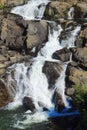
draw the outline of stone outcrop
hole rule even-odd
[[[57,20],[61,18],[67,18],[68,16],[68,11],[70,7],[70,4],[69,4],[65,2],[53,1],[54,2],[50,2],[47,6],[45,11],[44,16],[46,19],[55,20]]]

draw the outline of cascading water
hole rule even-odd
[[[16,7],[12,9],[11,13],[17,14],[21,15],[24,19],[32,20],[35,19],[33,20],[37,19],[41,19],[43,16],[45,9],[46,6],[50,0],[43,0],[45,1],[39,0],[29,0],[28,3],[22,6]]]
[[[74,7],[71,7],[68,13],[68,19],[73,19],[74,13]]]
[[[48,82],[46,77],[45,74],[42,73],[42,69],[45,62],[46,61],[55,61],[51,56],[55,51],[63,48],[62,44],[60,44],[59,39],[59,37],[61,33],[62,29],[60,25],[58,25],[57,27],[56,25],[56,30],[53,30],[52,33],[49,31],[49,39],[45,46],[40,50],[37,57],[33,59],[32,60],[32,65],[26,66],[23,64],[17,64],[15,68],[15,79],[17,83],[17,88],[15,97],[13,102],[8,105],[7,108],[10,109],[14,109],[20,105],[22,105],[22,101],[25,96],[30,97],[31,97],[36,109],[36,113],[32,115],[28,114],[26,115],[25,113],[24,115],[26,118],[26,120],[21,121],[17,121],[17,123],[13,126],[19,128],[24,128],[28,127],[26,126],[32,123],[39,122],[46,120],[47,120],[48,115],[42,110],[42,106],[39,106],[38,102],[40,102],[46,108],[50,110],[54,109],[54,105],[52,102],[53,93],[55,89],[61,94],[63,101],[65,105],[65,106],[69,106],[68,105],[65,94],[65,71],[67,66],[66,64],[62,66],[63,68],[63,70],[55,85],[55,86],[54,90],[49,90],[48,87]],[[71,36],[69,40],[71,41],[71,38],[75,40],[75,36],[76,38],[78,31],[79,33],[80,28],[78,25],[75,30],[71,33]],[[67,47],[69,47],[69,43],[67,43]],[[57,61],[55,62],[59,62],[61,61]],[[31,120],[32,118],[32,122]]]
[[[74,47],[75,47],[74,42],[75,44],[76,35],[77,37],[81,29],[81,26],[80,25],[78,26],[72,31],[71,30],[71,34],[70,32],[69,34],[66,39],[65,39],[61,41],[61,45],[64,47],[69,47],[67,48]]]

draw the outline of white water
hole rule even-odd
[[[11,13],[17,14],[21,15],[24,19],[33,20],[37,19],[41,19],[43,16],[45,9],[46,6],[50,0],[43,0],[45,1],[41,0],[29,0],[28,3],[22,6],[19,6],[12,9]]]
[[[76,30],[74,30],[69,33],[69,37],[68,35],[67,38],[64,40],[62,40],[61,45],[64,47],[69,47],[67,48],[74,47],[75,47],[74,42],[75,44],[75,40],[78,35],[79,31],[80,33],[81,27],[82,26],[78,26],[74,29]]]
[[[68,19],[73,19],[74,13],[74,7],[71,7],[68,13]]]
[[[62,97],[62,99],[66,107],[69,107],[69,105],[66,99],[65,92],[65,73],[67,65],[65,64],[61,67],[63,67],[63,71],[62,71],[60,76],[56,82],[55,87],[56,90],[59,94],[60,92],[60,94]]]
[[[25,129],[29,127],[30,125],[34,123],[35,124],[36,123],[40,123],[46,121],[48,121],[47,117],[48,119],[48,117],[46,113],[41,111],[39,111],[34,114],[30,115],[26,114],[22,116],[27,119],[21,121],[17,121],[17,122],[18,123],[14,124],[14,128]]]

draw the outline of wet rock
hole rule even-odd
[[[58,90],[56,90],[54,94],[55,109],[56,111],[60,112],[65,108],[65,104],[64,104],[62,96]]]
[[[66,62],[70,60],[70,54],[71,54],[69,50],[66,48],[62,48],[64,49],[61,49],[53,53],[52,57],[55,59],[62,60],[60,61]]]
[[[70,6],[71,5],[65,2],[54,1],[50,2],[47,6],[44,14],[44,17],[47,19],[54,20],[58,20],[60,18],[67,18],[68,14],[68,10]]]
[[[6,105],[13,100],[6,85],[3,80],[0,79],[0,107],[2,107]]]
[[[62,70],[62,68],[60,64],[55,62],[46,61],[43,67],[43,68],[42,72],[45,73],[48,80],[49,86],[49,88],[52,88],[55,84],[58,77],[59,77]]]
[[[23,105],[26,110],[31,110],[33,113],[35,110],[35,106],[32,99],[29,97],[24,97],[23,101]]]

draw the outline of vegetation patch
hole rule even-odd
[[[4,9],[4,5],[2,4],[0,4],[0,10]]]
[[[81,112],[81,123],[82,127],[87,128],[87,86],[83,86],[77,85],[75,87],[74,85],[75,91],[75,93],[73,97],[73,103],[77,109]]]

